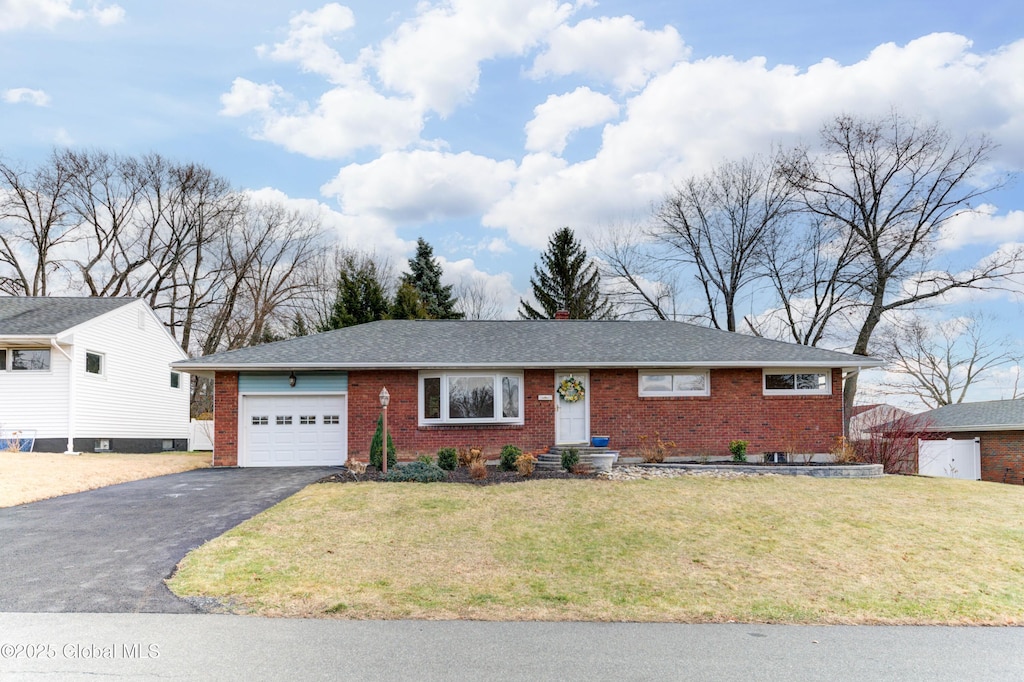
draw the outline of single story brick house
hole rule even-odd
[[[420,320],[375,322],[175,363],[175,369],[215,378],[215,466],[273,466],[343,464],[349,457],[365,461],[381,407],[378,395],[385,386],[390,394],[389,429],[401,460],[434,453],[441,447],[476,446],[495,456],[505,444],[514,444],[526,451],[544,451],[556,444],[587,444],[593,435],[610,436],[612,448],[627,454],[636,451],[641,435],[675,441],[678,454],[724,455],[731,439],[749,440],[751,453],[795,449],[802,452],[827,453],[843,429],[842,383],[845,373],[882,365],[881,360],[667,321],[526,320],[506,321]]]
[[[964,403],[948,405],[910,417],[921,440],[971,440],[980,439],[981,479],[985,481],[1020,484],[1024,483],[1024,399]]]

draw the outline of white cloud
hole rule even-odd
[[[455,154],[432,151],[415,150],[410,152],[390,152],[369,163],[348,165],[340,171],[336,178],[322,188],[323,194],[337,196],[346,214],[384,216],[393,221],[427,221],[477,215],[498,198],[508,193],[516,171],[515,164],[510,161],[499,162],[466,152]]]
[[[418,110],[411,101],[386,97],[367,87],[354,86],[332,89],[321,96],[315,109],[310,111],[302,105],[293,112],[274,110],[264,112],[262,124],[254,135],[258,138],[279,144],[289,150],[315,158],[343,158],[360,149],[374,147],[386,151],[400,149],[418,141],[423,122]]]
[[[496,254],[502,254],[511,253],[512,249],[508,245],[506,240],[496,237],[488,240],[485,240],[477,245],[476,251],[484,251]]]
[[[873,50],[864,60],[845,67],[828,58],[804,71],[785,65],[768,68],[763,58],[740,61],[727,56],[677,64],[669,71],[653,78],[644,89],[627,102],[624,120],[604,127],[601,147],[594,157],[569,165],[546,161],[539,172],[521,175],[513,191],[484,216],[485,225],[508,229],[513,241],[538,247],[539,225],[550,225],[553,216],[573,226],[595,221],[608,222],[625,213],[642,212],[684,175],[705,171],[715,162],[769,150],[773,144],[789,145],[801,140],[812,143],[822,123],[844,110],[867,116],[887,114],[894,105],[909,115],[938,120],[958,135],[970,132],[990,132],[1008,163],[1018,163],[1024,148],[1024,94],[1019,75],[1010,65],[1024,59],[1024,40],[985,55],[971,53],[968,39],[950,34],[932,34],[902,46],[886,45]],[[1015,160],[1005,147],[1021,149]]]
[[[619,105],[611,98],[601,93],[597,93],[586,87],[581,87],[570,93],[562,95],[551,95],[545,102],[534,108],[534,119],[527,123],[525,130],[527,134],[526,148],[530,151],[545,151],[560,155],[566,146],[568,137],[577,130],[595,126],[617,117],[619,113]]]
[[[586,19],[573,26],[559,25],[549,36],[547,49],[535,59],[530,75],[536,78],[553,75],[562,76],[577,73],[594,78],[601,82],[611,82],[621,91],[631,91],[643,86],[652,75],[663,72],[679,61],[686,58],[689,52],[675,28],[668,26],[659,31],[646,30],[642,22],[629,15],[617,17],[602,17],[598,19]]]
[[[387,87],[412,96],[424,110],[431,109],[445,116],[477,90],[481,62],[499,57],[519,56],[535,46],[574,12],[574,5],[553,0],[448,0],[434,5],[423,2],[415,19],[405,22],[388,38],[383,41],[376,55],[376,66],[381,80]]]
[[[313,12],[303,11],[289,21],[289,31],[286,40],[271,47],[261,46],[257,49],[258,54],[278,61],[297,62],[303,70],[321,75],[336,84],[346,84],[358,81],[362,74],[362,67],[358,64],[347,63],[338,52],[328,45],[329,40],[355,26],[355,16],[350,8],[334,3],[330,3]]]
[[[4,101],[12,104],[25,103],[41,107],[49,106],[50,101],[50,97],[45,91],[27,88],[13,88],[4,91],[3,96]]]
[[[956,250],[971,244],[995,244],[1024,241],[1024,210],[1013,210],[1003,215],[997,215],[997,207],[990,204],[982,204],[975,212],[964,211],[950,218],[942,227],[938,247],[944,250]]]
[[[227,116],[240,116],[254,112],[265,112],[270,110],[275,98],[283,94],[283,90],[279,86],[271,84],[258,84],[243,78],[235,78],[230,91],[220,96],[220,100],[222,105],[221,114]]]
[[[466,301],[462,303],[471,307],[475,305],[494,314],[490,315],[499,319],[511,319],[515,317],[522,294],[516,290],[512,283],[512,275],[507,272],[492,274],[479,270],[472,259],[464,259],[449,261],[438,255],[438,261],[443,269],[443,283],[455,285],[456,293],[462,293],[475,301]]]
[[[105,26],[118,23],[124,19],[125,10],[117,4],[103,5],[93,2],[88,11],[76,8],[74,0],[0,0],[0,31],[16,30],[34,27],[52,28],[62,21],[79,21],[91,15],[100,24]]]

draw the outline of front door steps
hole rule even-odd
[[[591,459],[591,455],[597,453],[609,453],[618,451],[605,447],[596,447],[580,444],[582,445],[559,445],[550,447],[548,452],[537,455],[538,459],[536,466],[539,469],[561,469],[561,455],[565,450],[572,449],[576,449],[579,453],[580,457],[579,461],[582,463],[592,464]]]

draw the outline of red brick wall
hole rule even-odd
[[[525,370],[524,375],[524,425],[462,426],[418,426],[418,371],[350,371],[348,375],[348,437],[349,457],[364,461],[368,460],[369,448],[380,412],[379,392],[385,385],[391,396],[388,419],[388,428],[400,459],[412,459],[423,454],[435,455],[440,447],[478,446],[484,448],[485,456],[496,457],[504,444],[515,444],[525,451],[546,449],[554,443],[554,403],[550,401],[537,401],[538,394],[554,394],[554,379],[552,370]]]
[[[635,454],[639,436],[646,435],[651,442],[657,432],[663,440],[676,442],[672,455],[691,455],[728,456],[728,441],[738,439],[749,440],[748,453],[794,449],[799,452],[824,453],[832,448],[835,438],[842,434],[842,400],[841,371],[832,371],[832,394],[825,396],[764,396],[762,392],[762,369],[723,369],[710,371],[711,395],[707,397],[670,397],[638,398],[638,372],[634,369],[591,370],[591,434],[611,435],[611,445],[625,454]]]
[[[1000,432],[965,432],[945,433],[932,438],[925,434],[922,439],[944,440],[948,437],[958,440],[968,440],[980,437],[981,475],[983,481],[1024,484],[1024,431],[1002,431]]]
[[[832,371],[832,394],[827,396],[763,396],[761,369],[712,370],[710,398],[638,398],[638,374],[635,368],[590,371],[591,434],[611,435],[611,446],[627,455],[634,454],[641,435],[675,441],[674,455],[728,455],[728,442],[734,439],[750,440],[749,453],[795,449],[801,452],[828,452],[842,431],[841,371]],[[392,397],[389,409],[389,430],[401,459],[409,459],[421,454],[435,454],[440,447],[481,446],[490,457],[496,455],[504,444],[513,443],[525,450],[545,450],[554,443],[554,402],[537,400],[538,394],[554,394],[554,370],[526,370],[524,379],[525,426],[418,426],[418,373],[414,371],[349,371],[349,456],[366,461],[379,410],[378,393],[386,385]]]
[[[238,372],[216,372],[215,379],[214,410],[215,424],[213,466],[238,466]]]

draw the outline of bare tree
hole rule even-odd
[[[0,290],[13,295],[46,296],[50,288],[50,277],[65,266],[59,254],[61,246],[66,244],[74,237],[69,228],[65,198],[69,178],[67,172],[52,156],[48,162],[31,172],[0,161]]]
[[[994,368],[1009,364],[1017,360],[1007,339],[990,339],[986,333],[984,318],[955,318],[935,323],[915,315],[908,320],[885,327],[877,346],[879,355],[889,361],[888,371],[900,379],[883,384],[883,389],[889,393],[914,395],[929,409],[963,402],[969,389],[985,374]]]
[[[849,282],[856,281],[858,299],[863,303],[862,320],[852,352],[868,355],[873,335],[885,313],[929,301],[955,289],[997,287],[1005,276],[1019,270],[1023,259],[1020,249],[1001,251],[967,272],[954,273],[931,262],[940,229],[953,216],[972,207],[974,201],[989,190],[974,181],[993,147],[987,137],[955,140],[938,125],[921,125],[894,112],[887,118],[869,121],[842,114],[822,128],[823,153],[815,156],[805,149],[793,152],[780,167],[783,175],[800,198],[805,210],[836,229],[848,233],[857,258],[851,262]],[[847,379],[844,390],[846,413],[851,415],[859,380],[856,373]]]
[[[625,318],[653,318],[665,320],[677,319],[678,307],[678,273],[675,266],[661,258],[658,247],[647,234],[647,229],[637,224],[612,226],[603,237],[596,239],[595,246],[598,257],[596,261],[600,271],[606,297],[615,307],[616,315]]]
[[[464,319],[471,320],[492,320],[501,319],[503,310],[500,299],[489,290],[485,280],[470,277],[464,279],[454,286],[454,294],[456,301],[456,310],[462,314]]]
[[[721,164],[705,175],[689,178],[676,188],[656,211],[653,235],[663,249],[662,259],[693,267],[705,300],[708,319],[712,327],[737,331],[737,300],[744,288],[763,274],[761,264],[766,254],[766,242],[789,214],[791,186],[776,174],[774,159],[755,157]]]

